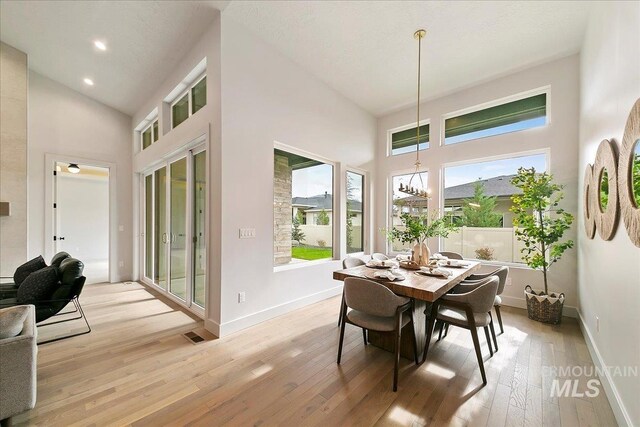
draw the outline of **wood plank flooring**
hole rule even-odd
[[[549,366],[593,366],[576,320],[565,318],[560,326],[549,326],[528,320],[523,310],[503,308],[505,333],[498,336],[499,351],[491,358],[481,336],[489,385],[482,385],[469,331],[451,327],[447,339],[432,344],[427,362],[419,367],[402,359],[398,393],[391,392],[393,355],[372,346],[363,346],[361,330],[347,325],[342,365],[335,365],[339,330],[336,324],[341,298],[329,299],[266,322],[223,339],[213,339],[195,346],[180,334],[193,330],[202,331],[203,322],[190,316],[176,306],[159,299],[140,284],[94,284],[86,287],[81,301],[94,330],[91,334],[39,346],[37,406],[34,410],[14,418],[16,425],[76,426],[131,425],[137,426],[184,425],[212,426],[223,425],[309,425],[414,426],[437,425],[470,426],[612,426],[617,424],[604,393],[592,398],[554,397],[550,392],[553,379],[566,372],[547,370]],[[75,327],[67,323],[38,330],[42,338]],[[586,378],[579,378],[579,390],[586,391]]]

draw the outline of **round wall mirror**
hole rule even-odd
[[[635,141],[635,142],[630,166],[632,189],[633,195],[633,199],[635,203],[635,207],[640,208],[640,139]]]
[[[608,174],[607,170],[603,168],[602,171],[599,182],[599,198],[600,208],[602,212],[605,212],[607,208],[609,197],[609,185]]]

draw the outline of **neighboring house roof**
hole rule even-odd
[[[310,197],[292,197],[292,206],[303,208],[306,211],[312,212],[313,211],[320,211],[322,210],[331,211],[333,204],[332,194],[324,194]],[[352,201],[348,201],[350,211],[351,210],[360,212],[362,208],[362,203],[358,201]]]
[[[514,194],[520,194],[522,191],[510,184],[511,178],[516,175],[505,175],[477,181],[446,188],[444,190],[444,199],[452,199],[473,198],[475,186],[477,182],[481,182],[484,186],[484,194],[487,196],[495,196],[497,197],[510,196]]]

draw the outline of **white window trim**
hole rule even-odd
[[[192,91],[194,87],[204,79],[207,75],[205,70],[205,72],[197,77],[184,91],[180,93],[170,105],[170,123],[171,129],[175,129],[173,121],[173,109],[176,104],[183,99],[185,95],[187,95],[188,107],[188,115],[186,119],[182,123],[189,119],[194,114],[192,111]]]
[[[445,143],[445,121],[451,118],[479,111],[500,105],[538,95],[542,94],[546,94],[546,111],[545,124],[536,128],[548,126],[551,122],[551,85],[545,86],[522,92],[516,94],[486,102],[462,109],[450,112],[442,115],[440,121],[440,126],[439,145],[442,147],[448,146]],[[489,136],[476,138],[448,145],[456,145],[471,142],[502,135],[503,134]],[[525,129],[512,132],[525,132],[533,129]]]
[[[404,169],[392,171],[387,178],[387,184],[385,224],[386,229],[390,229],[393,225],[391,220],[393,196],[393,178],[397,176],[410,175],[414,173],[416,169]],[[386,253],[395,256],[401,252],[394,251],[392,245],[385,236],[385,243]],[[421,168],[418,173],[427,173],[427,178],[426,187],[429,188],[429,180],[430,172],[428,168]],[[431,205],[428,209],[432,209]]]
[[[440,167],[440,196],[438,201],[439,205],[439,214],[444,216],[444,199],[445,177],[445,168],[486,162],[490,161],[510,159],[542,154],[545,155],[545,171],[550,173],[551,165],[551,149],[548,147],[540,149],[506,153],[498,155],[455,162],[442,163]],[[524,263],[519,263],[503,261],[485,261],[473,259],[480,262],[484,265],[497,266],[505,266],[527,270],[533,270]],[[442,237],[438,237],[438,249],[442,250]]]
[[[340,163],[295,147],[274,141],[273,148],[312,159],[332,166],[333,207],[331,220],[332,228],[332,257],[318,260],[308,260],[304,262],[284,264],[277,266],[273,265],[273,272],[277,272],[306,267],[310,267],[330,262],[334,262],[340,258],[340,235],[342,224],[340,217],[341,213],[340,204],[335,202],[342,196],[341,184],[339,179],[335,179],[341,175],[337,172],[340,168]],[[273,199],[273,186],[272,188],[272,201]],[[272,212],[272,225],[273,223],[273,210]],[[273,252],[271,257],[273,263]],[[273,240],[271,246],[273,250]],[[273,179],[273,170],[272,172],[272,181]]]
[[[387,130],[387,157],[400,156],[408,154],[412,154],[412,152],[406,153],[396,154],[392,154],[392,135],[395,133],[416,127],[415,122],[413,123],[401,126],[391,129]],[[428,150],[431,146],[431,132],[430,119],[426,119],[419,121],[418,127],[423,126],[429,124],[429,140],[427,144],[428,145],[426,149],[418,150],[420,151],[424,151]]]
[[[158,134],[160,131],[160,126],[158,117],[153,118],[148,125],[140,131],[140,142],[141,150],[145,149],[143,145],[143,135],[147,130],[151,130],[151,142],[149,146],[159,141],[160,137],[159,134],[157,140],[154,139],[155,135],[155,132],[153,126],[157,121],[158,123]]]

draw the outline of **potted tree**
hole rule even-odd
[[[528,284],[525,288],[525,297],[527,302],[528,318],[542,322],[556,324],[560,322],[565,298],[563,293],[549,292],[548,285],[548,269],[559,260],[565,251],[573,247],[573,240],[562,241],[565,231],[569,229],[573,221],[573,216],[559,207],[559,202],[563,199],[562,186],[554,183],[552,175],[545,173],[537,173],[534,168],[520,168],[517,173],[511,180],[512,185],[520,189],[523,193],[511,196],[513,204],[511,210],[515,215],[516,236],[519,241],[523,242],[524,246],[521,250],[523,260],[531,268],[542,271],[544,282],[544,290],[534,289]]]
[[[425,266],[429,264],[430,252],[426,244],[427,239],[431,237],[447,237],[448,234],[458,229],[458,227],[450,222],[446,217],[437,217],[437,211],[431,219],[426,215],[413,215],[409,213],[402,213],[400,217],[402,224],[401,228],[392,227],[392,230],[386,230],[387,239],[391,242],[394,241],[400,241],[403,243],[414,243],[412,254],[412,261],[419,266]]]

